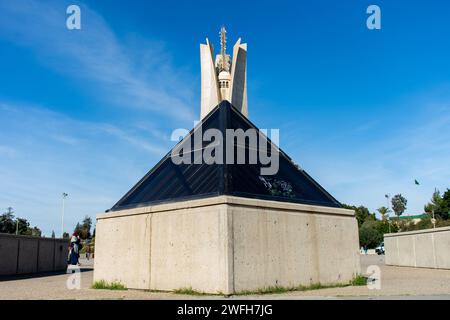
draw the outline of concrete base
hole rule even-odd
[[[417,267],[443,269],[450,269],[450,227],[440,228],[390,234],[385,234],[384,239],[387,265]]]
[[[359,251],[357,223],[352,210],[224,196],[145,207],[102,214],[97,217],[94,280],[119,281],[129,288],[159,290],[171,290],[190,287],[201,292],[231,294],[247,290],[256,290],[271,286],[290,287],[315,283],[332,284],[349,282],[360,270]]]

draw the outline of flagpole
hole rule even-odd
[[[436,221],[435,217],[434,206],[432,206],[432,219],[431,221],[433,225],[433,229],[437,228],[436,227]],[[420,184],[416,178],[415,181],[415,185],[420,186]],[[436,187],[433,194],[433,198],[434,197],[434,193],[435,195],[437,191]]]
[[[65,205],[65,200],[68,195],[67,193],[63,192],[62,195],[62,208],[61,225],[61,238],[64,238],[64,223]]]

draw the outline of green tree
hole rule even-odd
[[[91,233],[90,233],[92,225],[92,220],[89,216],[85,216],[85,217],[82,222],[83,223],[77,223],[77,224],[74,231],[76,231],[82,240],[83,239],[90,239],[91,237]]]
[[[434,212],[436,219],[447,220],[450,218],[450,190],[448,189],[441,197],[440,191],[436,190],[433,192],[432,197],[429,203],[424,206],[424,211],[432,217]]]
[[[383,221],[387,219],[387,216],[390,211],[390,209],[386,207],[383,206],[377,209],[377,210],[380,214]]]
[[[30,228],[31,234],[31,235],[36,237],[40,237],[42,236],[42,232],[39,228],[35,226],[35,228],[34,226],[31,230]]]
[[[377,221],[376,229],[383,235],[387,233],[394,233],[398,232],[399,228],[398,228],[397,224],[391,223],[390,221],[386,220],[380,220],[382,221]],[[390,223],[390,227],[389,225]]]
[[[81,238],[82,227],[81,229],[81,224],[78,222],[75,227],[74,232],[76,232]]]
[[[13,208],[9,207],[6,212],[1,215],[0,218],[0,233],[6,233],[11,234],[15,233],[15,230],[16,226],[14,220]]]
[[[399,217],[403,214],[406,209],[407,201],[407,199],[400,194],[396,194],[392,199],[392,207],[395,214]]]
[[[358,226],[361,227],[363,223],[367,220],[371,221],[375,221],[377,219],[376,218],[374,213],[370,213],[369,209],[362,205],[358,207],[352,205],[342,204],[343,207],[347,209],[353,210],[355,211],[355,215],[358,222]]]
[[[450,189],[447,189],[443,196],[442,195],[442,200],[440,203],[439,212],[438,210],[438,215],[441,219],[446,220],[450,219]]]
[[[433,223],[432,225],[431,217],[427,217],[422,219],[416,224],[412,226],[411,231],[414,230],[418,230],[429,229],[433,228]]]
[[[431,214],[434,212],[435,214],[439,214],[439,213],[442,203],[443,200],[439,190],[435,190],[432,195],[432,197],[429,203],[424,206],[424,211],[427,213]]]
[[[92,220],[89,216],[86,215],[82,223],[82,227],[84,239],[88,239],[91,238],[91,234]]]
[[[383,238],[383,234],[380,232],[379,227],[379,221],[366,220],[363,224],[360,229],[359,233],[360,241],[360,245],[362,246],[367,245],[369,249],[370,248],[374,248],[380,244],[382,242]]]
[[[24,218],[15,218],[13,214],[13,210],[10,206],[5,213],[0,216],[0,233],[16,234],[16,230],[19,235],[24,235],[41,236],[42,234],[41,230],[37,227],[30,228],[30,223]]]
[[[27,220],[27,219],[22,218],[18,218],[15,220],[15,224],[19,223],[18,224],[18,234],[21,235],[32,235],[32,229],[30,229],[30,224]],[[15,234],[15,229],[14,232]]]

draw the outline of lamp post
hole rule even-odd
[[[432,220],[433,228],[436,228],[436,221],[435,217],[434,208],[432,210]]]
[[[65,200],[68,195],[67,193],[63,192],[62,195],[62,211],[61,228],[61,236],[63,239],[64,235],[64,221],[65,205]]]
[[[389,211],[390,211],[389,206],[389,202],[390,194],[386,194],[385,196],[387,203],[387,209],[388,209],[386,213],[387,213],[388,224],[389,232],[390,234],[391,232],[390,220]]]
[[[436,224],[435,213],[434,206],[432,206],[432,220],[431,220],[433,225],[433,229],[436,228]],[[437,189],[438,188],[435,188],[433,196],[434,199],[436,194],[438,192]]]

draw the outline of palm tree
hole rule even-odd
[[[382,218],[382,219],[384,222],[387,218],[388,213],[391,211],[390,209],[384,206],[381,207],[376,210],[380,213],[380,214]]]

